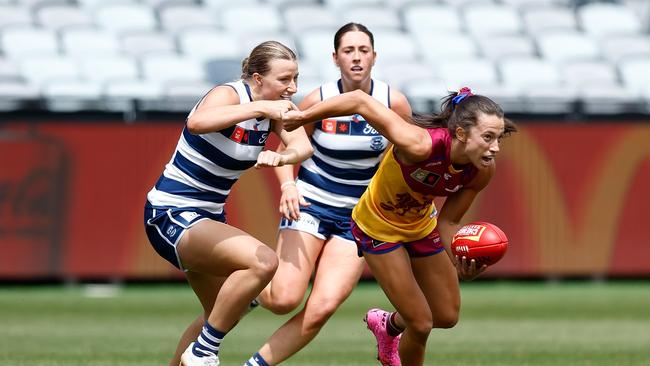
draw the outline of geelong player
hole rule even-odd
[[[258,298],[262,306],[278,314],[286,314],[300,305],[307,290],[312,273],[315,273],[312,289],[304,307],[276,331],[246,364],[255,366],[276,365],[297,352],[311,341],[354,288],[363,270],[363,259],[359,257],[350,229],[352,209],[365,189],[379,165],[380,159],[389,142],[359,114],[345,113],[306,127],[314,148],[314,156],[302,163],[296,181],[293,167],[287,165],[275,169],[281,184],[280,212],[283,217],[276,251],[279,257],[279,267],[273,279]],[[348,23],[335,32],[333,59],[340,71],[340,79],[324,84],[306,96],[298,107],[305,109],[319,102],[353,90],[358,90],[382,105],[391,109],[404,118],[411,118],[411,108],[404,95],[381,81],[372,78],[371,73],[376,57],[373,34],[362,24]]]
[[[273,277],[279,262],[274,251],[248,234],[226,223],[224,205],[232,186],[245,171],[252,167],[273,167],[297,163],[310,156],[313,150],[304,131],[300,129],[290,133],[283,130],[280,121],[282,113],[296,108],[289,99],[297,90],[298,67],[295,53],[278,42],[269,41],[256,46],[242,64],[242,80],[215,87],[202,98],[190,113],[173,156],[155,186],[148,194],[145,209],[145,229],[151,244],[160,255],[185,273],[187,280],[201,303],[204,311],[187,329],[181,338],[172,365],[192,365],[219,365],[218,353],[221,341],[237,322],[250,303]],[[276,133],[288,148],[280,153],[263,149],[270,132]]]
[[[406,120],[365,93],[355,91],[328,99],[304,111],[290,111],[283,118],[285,129],[290,130],[327,117],[359,113],[378,131],[393,143],[365,192],[352,212],[352,232],[359,249],[386,295],[398,312],[391,313],[373,308],[365,315],[368,326],[377,338],[380,362],[385,365],[408,365],[423,365],[426,344],[431,328],[451,328],[458,322],[460,303],[459,278],[473,279],[485,270],[485,266],[477,268],[475,261],[452,256],[450,249],[451,238],[460,226],[460,221],[478,194],[489,182],[495,171],[495,158],[498,153],[501,138],[516,130],[514,124],[505,118],[501,107],[485,96],[475,95],[466,87],[459,92],[452,93],[445,99],[441,114],[421,117],[412,121]],[[433,202],[434,197],[447,197],[439,213]]]

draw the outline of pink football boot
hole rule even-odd
[[[398,349],[401,334],[395,337],[390,336],[387,332],[386,327],[390,313],[381,309],[373,308],[366,313],[364,320],[367,324],[367,328],[373,333],[377,341],[378,357],[377,357],[383,366],[401,366]]]

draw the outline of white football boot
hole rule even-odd
[[[181,361],[179,366],[219,366],[220,362],[218,356],[213,354],[202,357],[199,357],[193,354],[192,349],[194,345],[193,341],[187,348],[181,356]]]

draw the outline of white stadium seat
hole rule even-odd
[[[448,5],[432,3],[415,3],[410,5],[406,5],[403,11],[403,17],[404,27],[413,34],[421,34],[450,32],[458,32],[463,29],[462,22],[458,11],[455,7]]]
[[[59,50],[59,44],[56,34],[51,31],[38,28],[22,27],[16,28],[8,28],[2,31],[0,38],[3,52],[6,57],[17,59],[22,58],[38,56],[49,56],[58,54]]]
[[[147,31],[156,29],[157,25],[157,21],[152,9],[143,4],[116,4],[112,3],[96,8],[94,15],[95,21],[100,28],[110,32],[119,33],[131,31]]]
[[[226,8],[220,11],[221,23],[226,30],[236,34],[246,33],[259,34],[280,32],[283,28],[284,23],[278,9],[270,4],[265,4],[245,5],[238,4]]]
[[[595,39],[579,32],[564,32],[554,31],[537,35],[537,42],[541,56],[553,62],[561,62],[575,60],[592,60],[600,58],[600,49]]]
[[[217,15],[208,8],[194,4],[195,5],[184,5],[168,6],[159,10],[159,16],[161,28],[165,31],[171,34],[178,34],[180,31],[195,28],[200,28],[215,29],[220,27],[219,21]]]
[[[520,15],[514,8],[503,5],[477,5],[465,7],[463,10],[465,25],[470,33],[477,35],[500,34],[519,34],[523,29],[523,24]]]
[[[639,16],[632,11],[633,10],[623,5],[604,3],[589,3],[578,8],[577,15],[582,27],[586,32],[596,36],[623,34],[639,34],[642,30],[642,25]]]
[[[210,59],[233,58],[243,58],[246,53],[251,51],[243,48],[236,35],[222,30],[202,28],[198,29],[188,29],[179,33],[177,37],[179,48],[183,55],[202,62]]]
[[[292,6],[285,9],[283,13],[285,24],[291,34],[298,34],[302,32],[317,29],[330,31],[333,35],[336,30],[342,25],[340,19],[331,9],[318,4],[309,4],[305,5]]]
[[[45,28],[57,31],[67,27],[94,27],[94,22],[91,15],[86,11],[79,7],[71,5],[59,5],[57,6],[52,6],[42,7],[36,10],[36,18],[39,25]]]
[[[78,29],[73,28],[62,30],[61,39],[63,53],[74,56],[110,55],[117,55],[120,51],[120,46],[117,38],[114,34],[96,29],[84,28]]]
[[[566,7],[553,6],[555,7],[533,8],[523,10],[522,15],[525,28],[530,35],[535,35],[542,32],[551,31],[567,31],[572,32],[578,30],[577,22],[574,14],[572,10]]]

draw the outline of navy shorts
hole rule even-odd
[[[190,208],[186,207],[182,208],[170,207],[154,207],[147,201],[144,210],[144,221],[146,234],[151,244],[158,254],[179,269],[185,270],[182,266],[177,250],[177,246],[182,236],[186,230],[202,220],[209,219],[225,223],[225,215],[216,215],[201,209]]]
[[[300,218],[297,220],[288,220],[282,217],[279,227],[280,230],[285,229],[291,229],[309,233],[322,240],[326,240],[334,236],[336,236],[349,241],[354,242],[350,227],[352,209],[333,207],[305,198],[312,205],[300,207]]]
[[[434,255],[444,251],[444,246],[442,243],[438,230],[434,229],[430,234],[423,238],[415,241],[407,242],[385,242],[374,239],[361,230],[356,223],[352,219],[352,227],[351,232],[353,233],[360,257],[363,253],[376,254],[388,253],[403,246],[411,257],[422,257]]]

